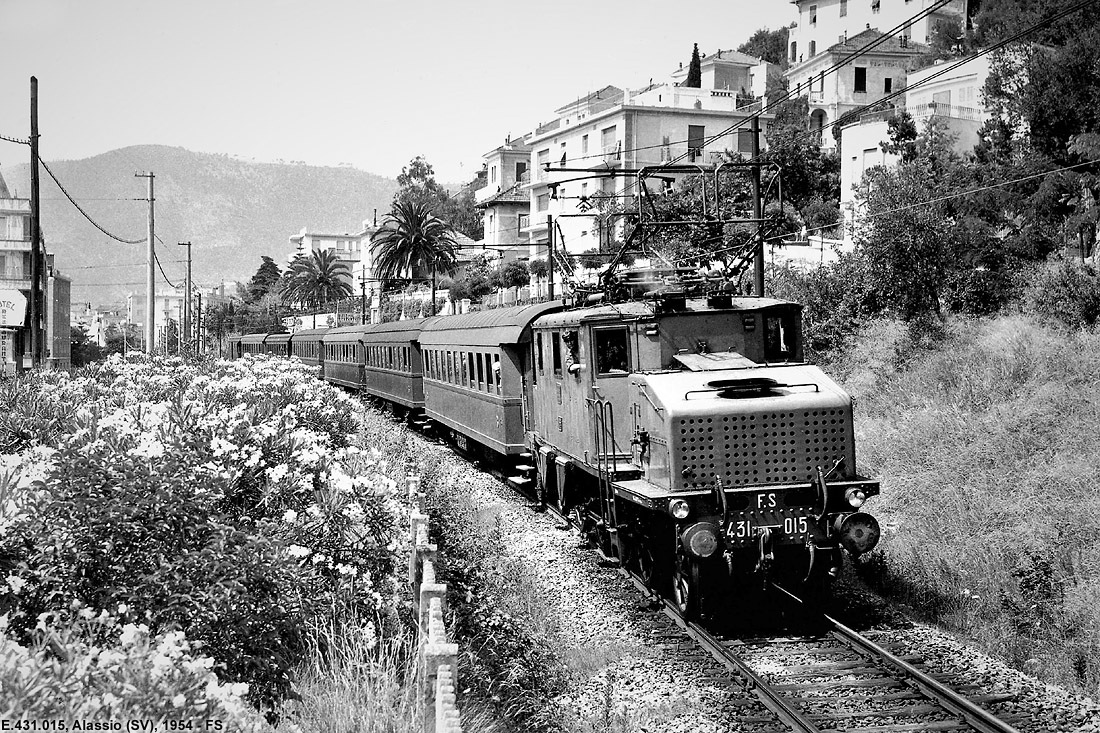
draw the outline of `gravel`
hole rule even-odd
[[[498,515],[508,558],[519,560],[555,611],[562,658],[572,673],[569,689],[555,701],[547,717],[558,718],[567,731],[717,732],[783,730],[720,665],[695,646],[662,614],[650,610],[632,582],[617,571],[600,565],[596,553],[584,547],[575,532],[563,529],[555,515],[533,512],[523,499],[497,480],[456,458],[443,460],[444,481],[466,483],[473,499],[484,511]],[[1091,700],[1041,682],[971,648],[942,631],[915,623],[905,628],[872,629],[864,633],[900,655],[919,655],[927,672],[944,677],[950,686],[963,688],[968,695],[1014,694],[1014,701],[993,703],[988,709],[1016,725],[1022,733],[1100,732],[1100,708]],[[438,446],[425,442],[426,450],[444,450]]]

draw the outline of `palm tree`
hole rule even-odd
[[[308,256],[300,255],[291,263],[283,289],[283,296],[307,306],[313,306],[353,295],[353,289],[350,283],[351,273],[347,265],[338,261],[336,255],[330,250],[315,250]]]
[[[433,315],[435,311],[436,279],[438,272],[450,274],[455,271],[457,262],[455,234],[451,226],[432,214],[431,210],[424,204],[410,201],[394,202],[392,210],[385,218],[380,228],[371,236],[371,245],[375,255],[375,267],[378,278],[385,279],[405,278],[412,274],[414,266],[419,265],[430,267],[432,276],[431,301]]]

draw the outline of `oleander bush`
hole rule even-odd
[[[400,607],[392,579],[401,511],[391,466],[378,451],[360,448],[360,406],[298,362],[260,357],[228,362],[116,356],[71,378],[61,373],[38,373],[1,387],[0,398],[9,408],[0,426],[0,445],[16,452],[5,457],[0,473],[0,615],[6,639],[36,659],[51,649],[43,640],[70,631],[83,614],[118,613],[120,622],[139,625],[153,638],[177,633],[204,650],[223,683],[247,685],[247,701],[271,711],[293,693],[294,670],[317,644],[307,631],[323,619],[337,627],[355,623],[365,637],[377,640]],[[87,625],[78,642],[103,646],[118,642],[113,628]]]

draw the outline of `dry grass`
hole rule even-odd
[[[311,646],[308,662],[300,668],[297,689],[301,699],[284,707],[287,719],[309,733],[419,733],[422,729],[418,711],[417,688],[413,683],[416,663],[415,642],[410,636],[391,636],[380,642],[368,631],[369,623],[316,626],[310,632]]]
[[[1060,332],[1018,315],[990,320],[952,322],[946,342],[936,351],[913,350],[906,330],[893,323],[872,323],[847,358],[833,365],[857,399],[857,440],[861,471],[883,479],[883,494],[868,507],[884,525],[883,545],[864,566],[865,575],[883,591],[910,604],[920,613],[968,635],[1017,666],[1053,682],[1095,695],[1100,692],[1100,445],[1100,335],[1086,331]]]

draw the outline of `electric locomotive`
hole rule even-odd
[[[672,597],[687,618],[715,609],[727,599],[776,581],[812,603],[820,600],[842,565],[842,549],[856,557],[874,548],[880,533],[875,519],[860,508],[880,485],[856,473],[851,398],[821,370],[802,361],[801,305],[773,299],[722,294],[694,295],[673,285],[621,303],[600,303],[543,315],[534,321],[527,373],[527,438],[541,494],[567,512],[604,553],[633,567],[655,590]]]

